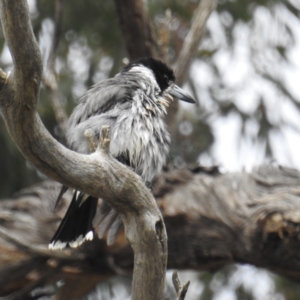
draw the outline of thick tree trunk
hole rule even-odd
[[[169,171],[159,177],[154,186],[154,193],[164,218],[168,234],[169,259],[168,268],[203,270],[216,270],[230,263],[246,263],[266,268],[286,277],[299,282],[300,274],[300,259],[299,255],[300,231],[300,172],[279,166],[267,165],[259,168],[250,173],[219,174],[216,168],[206,170],[200,167],[192,171],[184,170]],[[97,240],[86,244],[78,250],[67,251],[62,253],[41,251],[38,246],[47,244],[65,210],[72,194],[67,194],[57,212],[53,214],[53,206],[60,187],[57,183],[47,182],[36,186],[23,191],[13,199],[1,202],[0,227],[1,244],[0,267],[0,280],[1,294],[10,292],[34,282],[39,285],[38,279],[45,273],[45,282],[52,282],[62,278],[66,283],[60,292],[63,296],[68,292],[68,299],[82,296],[98,282],[117,274],[131,273],[133,266],[133,253],[123,232],[120,232],[114,245],[107,247],[105,241]],[[9,240],[8,236],[13,236],[18,240]],[[28,276],[33,273],[37,276]],[[55,277],[50,271],[55,272]],[[52,275],[47,277],[48,272]]]
[[[115,0],[116,11],[118,16],[119,24],[122,34],[124,41],[125,46],[130,60],[134,60],[139,58],[148,56],[157,57],[159,56],[158,51],[158,47],[153,35],[150,22],[147,14],[145,10],[145,4],[140,0]]]

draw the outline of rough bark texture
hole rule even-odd
[[[158,55],[158,49],[157,44],[153,36],[150,22],[144,8],[144,4],[142,0],[115,0],[116,11],[118,16],[120,27],[125,44],[126,49],[130,60],[134,60],[139,58],[148,56],[157,57]]]
[[[165,229],[163,220],[152,195],[138,176],[100,149],[91,155],[81,155],[67,149],[57,142],[47,131],[43,125],[36,111],[42,72],[42,62],[39,49],[33,34],[28,12],[27,2],[23,0],[13,1],[1,0],[1,21],[5,37],[12,55],[14,67],[9,78],[2,71],[0,85],[0,109],[8,130],[13,140],[26,159],[33,165],[49,177],[71,187],[76,188],[93,196],[105,199],[120,215],[124,223],[126,234],[135,253],[134,260],[135,265],[133,279],[132,299],[162,299],[163,293],[167,254],[167,246]]]
[[[177,299],[175,300],[184,300],[190,283],[190,281],[189,281],[183,285],[182,285],[178,276],[178,272],[176,271],[174,271],[172,275],[172,278],[173,284],[175,288],[177,295]]]
[[[272,165],[264,165],[250,173],[219,174],[216,169],[206,170],[200,167],[192,171],[184,170],[169,171],[159,177],[154,185],[154,194],[164,217],[168,235],[169,258],[168,268],[203,270],[213,271],[232,263],[246,263],[265,268],[298,282],[300,277],[300,256],[298,251],[300,239],[300,173],[294,170]],[[123,232],[119,234],[115,244],[108,247],[103,240],[96,240],[86,244],[78,250],[66,251],[54,256],[58,252],[40,253],[40,246],[47,243],[63,215],[71,198],[71,192],[65,196],[57,212],[53,213],[54,202],[61,186],[52,182],[46,182],[41,185],[24,190],[18,195],[0,204],[1,245],[0,266],[0,295],[36,282],[38,286],[41,274],[53,274],[45,278],[44,282],[52,282],[62,278],[66,283],[60,291],[62,297],[57,299],[69,299],[80,298],[101,281],[117,274],[131,274],[133,266],[133,253]],[[14,237],[24,244],[9,240],[8,236]],[[21,245],[32,245],[30,249],[24,249]]]

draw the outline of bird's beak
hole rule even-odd
[[[196,102],[193,98],[182,89],[178,86],[174,84],[169,92],[170,95],[178,99],[183,101],[195,104]]]

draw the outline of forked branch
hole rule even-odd
[[[175,288],[177,295],[177,299],[175,300],[184,300],[190,283],[190,281],[187,282],[183,285],[182,286],[179,278],[178,274],[179,273],[175,270],[172,275],[172,281]]]
[[[3,84],[0,93],[0,104],[1,112],[10,135],[15,143],[27,160],[34,166],[49,177],[67,186],[78,189],[90,195],[104,199],[120,214],[125,227],[126,235],[130,242],[135,254],[135,265],[133,278],[132,299],[158,300],[163,298],[163,293],[167,256],[166,232],[161,214],[152,195],[139,177],[125,166],[103,152],[96,155],[82,155],[69,150],[56,141],[44,127],[36,111],[42,72],[42,61],[40,51],[33,33],[26,0],[17,0],[13,1],[1,0],[1,21],[5,37],[12,55],[14,65],[12,73],[7,82]],[[159,221],[162,226],[159,235],[156,231],[156,225]],[[109,144],[105,140],[104,148]]]

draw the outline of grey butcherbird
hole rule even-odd
[[[169,101],[174,98],[195,104],[195,100],[175,84],[175,76],[173,70],[162,62],[151,58],[143,58],[129,64],[119,73],[114,77],[103,81],[93,86],[82,98],[70,117],[66,136],[68,144],[72,150],[82,153],[89,153],[89,146],[84,134],[85,130],[91,129],[97,137],[103,125],[109,125],[111,135],[110,152],[116,159],[132,168],[147,183],[151,183],[154,176],[160,173],[169,151],[170,137],[164,119]],[[72,201],[66,214],[49,245],[50,249],[61,249],[67,246],[74,247],[81,245],[84,241],[93,239],[94,233],[93,222],[96,212],[98,199],[75,190]],[[98,234],[101,238],[109,227],[115,228],[109,233],[108,244],[113,241],[121,222],[117,214],[106,205],[102,210],[103,216],[98,217],[97,223],[101,225]]]

